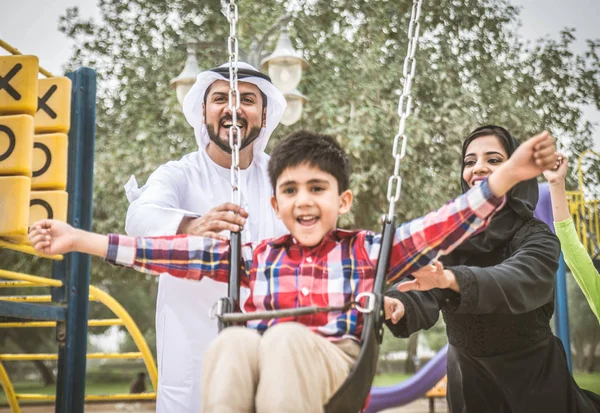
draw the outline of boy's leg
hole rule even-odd
[[[256,395],[256,410],[261,413],[314,413],[321,412],[323,407],[348,376],[350,369],[357,357],[360,349],[359,344],[349,339],[334,343],[314,333],[302,324],[294,323],[282,323],[268,329],[262,337],[259,347],[259,359],[260,379]]]
[[[258,349],[261,338],[256,330],[239,327],[231,327],[222,331],[209,347],[205,354],[202,372],[202,397],[201,404],[203,413],[254,413],[254,401],[259,374],[258,369]]]

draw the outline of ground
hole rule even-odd
[[[144,413],[155,413],[155,403],[147,402],[139,403],[116,403],[88,404],[85,408],[85,413],[117,413],[121,412]],[[428,401],[424,399],[420,399],[415,402],[405,406],[386,410],[382,413],[429,413]],[[46,406],[26,407],[21,407],[21,413],[54,413],[54,406],[50,405],[44,405]],[[447,413],[447,408],[445,400],[436,400],[435,413]],[[11,413],[10,408],[0,408],[0,413]]]

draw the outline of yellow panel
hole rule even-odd
[[[0,116],[0,175],[20,175],[31,176],[31,172],[33,141],[33,117],[29,115],[15,115],[13,116]]]
[[[66,191],[31,191],[30,193],[28,226],[31,226],[41,220],[50,218],[66,222],[67,217],[68,195]],[[10,241],[22,244],[29,244],[26,234],[22,236],[12,236],[8,237]]]
[[[26,235],[27,231],[29,216],[30,178],[22,176],[0,176],[0,235]]]
[[[18,55],[13,56],[0,56],[0,115],[11,114],[24,114],[35,115],[38,104],[38,75],[39,65],[37,56]]]
[[[32,180],[31,184],[33,190],[52,189],[66,189],[68,159],[67,161],[68,135],[56,133],[55,134],[39,135],[34,135],[33,142]]]
[[[71,82],[69,78],[65,77],[54,77],[56,78],[39,79],[38,87],[39,99],[39,103],[34,121],[36,134],[41,133],[50,133],[54,132],[67,133],[70,127],[71,86]]]
[[[54,219],[66,222],[67,216],[68,195],[66,191],[34,191],[32,190],[30,194],[30,203],[29,224],[30,226],[36,222],[43,219]]]

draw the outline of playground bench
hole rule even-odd
[[[447,376],[444,376],[442,380],[441,380],[430,390],[425,394],[425,398],[429,399],[429,413],[435,413],[435,398],[445,398],[446,396],[447,380]]]

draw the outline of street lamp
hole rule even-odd
[[[299,52],[295,50],[290,40],[287,25],[291,17],[285,14],[275,23],[259,38],[254,38],[248,54],[240,49],[240,53],[248,63],[255,67],[262,66],[263,71],[268,71],[273,83],[285,96],[287,103],[287,107],[280,122],[287,126],[296,122],[300,119],[303,109],[303,105],[308,99],[296,89],[302,77],[302,71],[308,67],[308,62],[302,58]],[[184,68],[180,74],[170,82],[171,87],[176,90],[177,98],[181,106],[185,96],[194,84],[197,76],[201,71],[196,58],[196,52],[198,48],[218,47],[227,47],[226,44],[218,42],[198,42],[194,40],[187,40],[187,57]],[[265,57],[264,47],[270,35],[274,33],[277,28],[281,29],[276,48],[269,56]]]
[[[303,69],[307,69],[308,65],[307,61],[301,57],[299,53],[294,49],[289,37],[289,33],[287,27],[281,24],[280,35],[275,49],[271,55],[262,60],[261,64],[263,68],[268,70],[268,73],[276,87],[284,94],[291,92],[297,87],[301,79]]]
[[[287,102],[286,108],[282,117],[280,121],[283,125],[289,126],[297,122],[300,118],[302,114],[303,108],[303,104],[308,100],[305,96],[296,89],[284,94]]]
[[[180,105],[183,105],[183,100],[195,82],[197,76],[201,71],[196,58],[196,51],[198,44],[195,40],[191,39],[187,41],[187,57],[184,68],[180,74],[170,82],[171,87],[176,90],[177,99]]]

